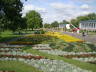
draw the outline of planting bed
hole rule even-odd
[[[32,35],[27,35],[25,37],[17,39],[16,41],[10,42],[8,44],[11,44],[11,45],[7,45],[0,47],[0,60],[2,62],[2,61],[18,61],[18,62],[22,62],[26,64],[31,66],[37,68],[37,70],[43,71],[43,72],[92,72],[93,71],[94,72],[96,71],[94,69],[95,68],[95,65],[92,64],[93,67],[94,67],[94,68],[91,68],[89,69],[89,68],[83,67],[82,64],[80,65],[77,63],[77,64],[75,63],[75,60],[80,60],[76,62],[84,61],[80,63],[83,63],[83,62],[90,62],[90,63],[95,63],[96,62],[96,45],[94,45],[89,43],[82,43],[82,41],[78,39],[65,35],[64,36],[57,33],[47,33],[47,34],[35,34],[35,35],[33,34]],[[66,40],[66,42],[64,41],[65,38],[64,37],[67,37],[67,39],[69,38],[69,39],[73,39],[69,41],[69,40]],[[27,52],[28,49],[30,52],[32,49],[33,53],[29,53],[29,52]],[[51,55],[55,55],[53,56],[53,59],[50,58]],[[57,59],[56,58],[59,58],[60,56],[61,60]],[[36,50],[37,52],[36,54],[34,50]],[[49,57],[47,57],[48,55],[47,54],[49,54],[50,55]],[[41,52],[41,56],[39,52]],[[73,61],[73,63],[72,62],[70,62],[72,60]],[[88,65],[92,65],[88,63]],[[65,58],[64,60],[61,59]],[[69,58],[69,60],[67,59],[66,58]],[[77,41],[80,41],[80,42],[77,42]],[[84,63],[84,64],[87,64],[87,63]],[[26,71],[26,72],[29,72],[29,71]],[[45,55],[43,53],[45,53]],[[66,60],[68,60],[67,62]],[[69,61],[69,63],[67,63]],[[92,71],[90,69],[92,69]],[[86,65],[83,65],[86,66]],[[60,38],[60,37],[62,37]],[[62,39],[64,39],[62,40]],[[74,41],[76,41],[74,42]],[[14,45],[14,44],[16,44]],[[56,56],[54,57],[54,56]],[[70,63],[72,63],[70,64]],[[77,65],[75,66],[75,65]],[[78,66],[76,67],[76,66]],[[68,42],[67,41],[68,41]],[[71,43],[72,42],[72,43]],[[80,42],[81,42],[81,43]],[[56,58],[55,57],[56,57]],[[73,60],[72,59],[73,59]],[[64,60],[65,60],[65,61]],[[80,66],[80,67],[79,67]],[[81,66],[82,66],[82,67]],[[34,71],[35,72],[35,71]],[[37,72],[38,72],[38,71]]]
[[[24,52],[22,52],[22,48],[17,48],[15,47],[14,49],[14,46],[12,50],[12,47],[7,47],[9,48],[3,47],[5,48],[0,48],[1,52],[0,53],[0,61],[21,61],[31,66],[35,67],[40,70],[44,72],[65,72],[63,71],[70,72],[76,72],[74,71],[78,72],[76,71],[81,72],[93,72],[91,71],[82,69],[78,67],[76,67],[76,66],[65,62],[61,60],[57,60],[45,59],[44,57],[32,54]],[[4,50],[9,50],[7,52]]]
[[[34,45],[32,48],[40,51],[43,52],[54,55],[57,55],[63,57],[70,58],[81,61],[85,62],[89,62],[92,63],[90,62],[94,63],[96,60],[96,52],[68,52],[55,49],[52,49],[51,46],[50,48],[48,44],[43,45],[45,44],[36,44],[38,45]],[[49,48],[51,49],[48,49]]]

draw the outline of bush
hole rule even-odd
[[[43,30],[37,30],[33,33],[36,34],[44,34],[46,32]]]

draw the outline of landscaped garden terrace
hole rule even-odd
[[[12,41],[7,42],[8,45],[0,46],[0,71],[6,71],[23,72],[56,72],[96,72],[96,45],[86,42],[84,42],[81,40],[74,37],[68,35],[64,35],[57,32],[47,32],[44,34],[33,34],[20,36],[20,38],[18,35],[17,39],[12,38]]]

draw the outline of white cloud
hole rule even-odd
[[[56,3],[52,3],[50,4],[52,8],[53,7],[55,15],[54,13],[55,17],[56,15],[55,20],[56,18],[59,22],[61,19],[61,21],[65,19],[66,20],[70,20],[77,17],[78,16],[86,15],[87,14],[92,13],[92,9],[93,9],[90,5],[86,4],[82,4],[81,6],[77,5],[73,4],[75,3],[71,4],[59,3],[54,2]],[[80,1],[81,1],[82,0],[80,0]]]
[[[47,12],[48,11],[44,8],[38,7],[31,4],[26,4],[28,5],[24,5],[22,13],[23,13],[23,16],[25,16],[27,12],[29,12],[31,10],[35,10],[40,13],[43,14]]]
[[[80,14],[82,15],[86,15],[92,12],[88,11],[84,11]]]
[[[88,14],[95,11],[92,10],[94,9],[90,4],[84,3],[81,5],[82,6],[72,3],[68,3],[68,4],[60,2],[52,2],[54,3],[50,3],[49,6],[50,7],[43,6],[45,7],[35,6],[31,4],[28,4],[24,5],[23,13],[23,17],[28,11],[33,10],[35,10],[39,12],[41,15],[43,19],[43,22],[46,23],[46,22],[50,23],[56,20],[60,22],[61,21],[65,19],[65,20],[69,20],[77,17],[78,16],[79,16]],[[83,2],[83,0],[75,0],[78,1],[82,1]],[[87,1],[85,0],[84,0],[84,2]]]
[[[92,3],[96,1],[96,0],[72,0],[75,1],[86,3]]]
[[[92,9],[90,8],[92,7],[87,4],[83,4],[82,6],[81,4],[81,9],[87,10]]]
[[[53,8],[60,9],[65,9],[70,8],[74,8],[74,6],[69,4],[59,3],[52,3],[50,4]]]
[[[74,14],[77,9],[77,6],[76,6],[72,4],[70,4],[58,3],[54,2],[56,3],[51,3],[50,5],[54,10],[55,14],[53,15],[57,16],[54,18],[57,19],[59,21],[61,21],[65,19],[67,20],[68,18],[68,20],[73,18],[71,17],[74,17]],[[75,15],[76,15],[76,14],[75,13]]]

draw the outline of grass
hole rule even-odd
[[[21,37],[23,35],[16,35],[11,31],[7,30],[3,32],[1,32],[0,37],[0,42],[7,42],[12,39],[17,37]]]
[[[88,63],[82,62],[75,60],[69,59],[62,57],[58,56],[45,53],[41,52],[37,50],[30,49],[30,46],[29,49],[27,47],[26,50],[23,50],[29,53],[35,54],[38,55],[46,57],[45,58],[59,60],[63,60],[63,61],[68,63],[73,64],[83,69],[90,70],[94,72],[96,72],[96,65]]]
[[[28,65],[23,63],[24,62],[14,61],[0,61],[0,72],[2,70],[3,71],[4,70],[9,71],[22,72],[43,72],[41,71],[40,71],[34,67]]]

